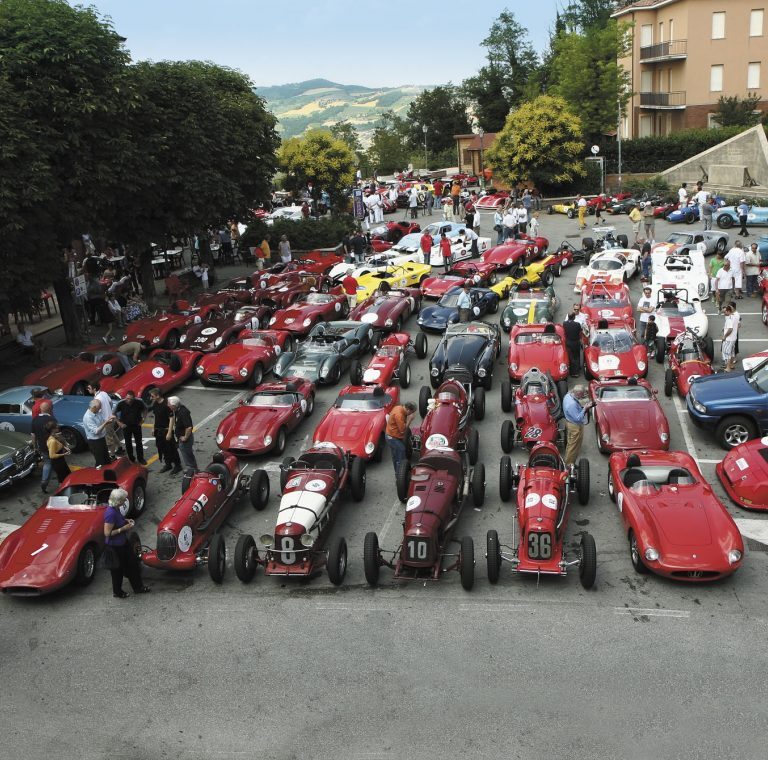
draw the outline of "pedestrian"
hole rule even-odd
[[[641,210],[644,208],[645,204],[641,202],[639,210],[637,206],[633,206],[633,207],[629,214],[629,218],[632,223],[634,238],[633,245],[638,243],[642,218]]]
[[[526,234],[529,219],[528,212],[522,203],[518,203],[516,212],[518,232],[522,235]]]
[[[451,243],[445,232],[442,231],[439,246],[441,255],[443,259],[444,273],[447,274],[451,265]]]
[[[579,225],[579,229],[582,230],[586,229],[587,200],[580,193],[577,197],[576,203]]]
[[[575,464],[582,446],[584,434],[584,427],[589,423],[588,411],[594,406],[594,402],[586,402],[588,395],[588,389],[586,385],[578,384],[563,397],[563,413],[566,421],[567,445],[564,459],[567,466]]]
[[[588,320],[587,315],[582,312],[580,303],[575,303],[572,308],[572,311],[575,315],[575,319],[583,329],[587,326]]]
[[[736,327],[736,333],[734,353],[734,360],[739,356],[739,336],[742,323],[742,318],[739,312],[735,301],[730,301],[729,304],[733,311],[732,318]]]
[[[725,256],[725,259],[731,263],[730,267],[733,278],[733,284],[736,299],[741,299],[742,295],[741,291],[745,272],[745,266],[746,258],[742,242],[737,240]]]
[[[54,419],[46,423],[46,429],[48,436],[46,443],[50,462],[53,471],[56,475],[59,485],[72,473],[67,463],[66,458],[71,452],[66,441],[62,436],[58,424]]]
[[[427,215],[432,216],[433,214],[433,209],[435,200],[431,190],[427,189],[425,193],[424,204]]]
[[[129,389],[124,397],[115,407],[115,416],[119,427],[123,432],[127,456],[131,462],[138,461],[142,466],[147,464],[144,456],[142,426],[147,413],[147,407],[141,399],[137,399],[134,391]],[[136,450],[134,459],[134,441]]]
[[[421,236],[419,245],[421,253],[423,257],[423,264],[430,264],[431,252],[433,245],[433,239],[431,234],[425,230]]]
[[[731,266],[731,260],[725,259],[715,277],[716,285],[716,299],[719,313],[723,313],[726,304],[726,300],[730,290],[734,287],[734,278]]]
[[[651,279],[652,273],[652,253],[650,243],[646,242],[643,245],[641,253],[641,280],[648,283]]]
[[[712,230],[713,216],[715,209],[711,195],[707,195],[703,203],[701,203],[699,207],[700,213],[700,217],[703,223],[703,230]]]
[[[178,444],[178,450],[182,465],[185,470],[197,471],[198,467],[194,452],[194,430],[190,410],[183,405],[178,397],[172,396],[167,399],[172,415],[172,432]]]
[[[410,212],[410,219],[417,219],[418,215],[419,200],[416,186],[412,187],[410,192],[408,201]]]
[[[656,341],[658,334],[658,326],[656,323],[656,319],[655,315],[651,314],[648,317],[647,323],[645,329],[644,337],[646,346],[647,346],[649,358],[654,358],[656,354]]]
[[[181,471],[181,465],[178,450],[173,436],[169,439],[167,434],[172,433],[171,424],[172,417],[170,408],[160,389],[154,387],[150,392],[150,410],[154,417],[154,427],[153,432],[157,449],[158,460],[164,463],[161,473],[170,471],[173,476]]]
[[[474,209],[474,215],[472,228],[475,234],[478,236],[480,235],[481,219],[479,211],[475,202],[473,203]]]
[[[88,408],[83,417],[83,425],[86,435],[87,443],[95,461],[95,466],[104,466],[112,462],[107,445],[105,429],[114,423],[114,417],[104,415],[101,402],[95,398],[90,403]]]
[[[47,440],[49,433],[49,425],[56,422],[55,418],[52,413],[52,405],[49,400],[45,400],[41,403],[39,413],[31,420],[31,433],[33,444],[42,464],[41,477],[41,490],[46,494],[52,468],[52,462],[50,458],[47,444]]]
[[[465,205],[464,224],[467,229],[472,229],[474,226],[475,213],[476,213],[474,205],[471,201],[467,201]]]
[[[534,238],[538,237],[539,233],[540,226],[539,219],[539,211],[534,211],[530,219],[528,227],[528,233],[529,237]]]
[[[286,235],[282,234],[279,243],[279,249],[280,259],[283,264],[287,264],[291,262],[292,258],[290,243]]]
[[[515,238],[517,229],[517,216],[515,206],[510,205],[503,214],[503,241]]]
[[[362,265],[364,262],[364,254],[366,243],[366,239],[361,230],[356,230],[352,238],[351,243],[357,265]]]
[[[433,183],[435,202],[438,204],[442,204],[443,183],[440,179],[436,179]]]
[[[461,185],[459,181],[454,179],[451,186],[451,197],[453,209],[452,208],[454,218],[458,217],[459,213],[459,208],[461,197]]]
[[[757,297],[760,295],[758,282],[760,273],[760,256],[758,250],[758,244],[753,242],[745,254],[746,297]]]
[[[749,236],[749,233],[747,229],[747,221],[750,208],[745,199],[741,199],[737,210],[739,221],[741,227],[738,235],[743,236]]]
[[[637,338],[640,343],[644,342],[649,317],[653,312],[655,308],[655,304],[651,296],[652,292],[651,286],[644,286],[642,295],[638,301],[637,308],[639,315],[637,330]]]
[[[734,307],[729,303],[724,308],[725,317],[723,329],[722,344],[722,356],[723,368],[725,372],[732,372],[735,366],[736,354],[736,344],[738,333],[739,322],[734,316]]]
[[[645,240],[652,244],[655,240],[655,210],[653,204],[650,202],[646,202],[644,208],[642,208],[642,217],[644,229]]]
[[[412,402],[408,402],[394,406],[388,417],[385,432],[385,438],[390,449],[394,468],[397,475],[401,462],[407,462],[405,441],[412,421],[416,412],[416,405]]]
[[[42,363],[43,359],[43,353],[44,345],[42,341],[34,336],[28,324],[22,321],[17,324],[17,328],[16,343],[21,347],[22,351],[25,355],[33,356],[36,363]]]
[[[576,313],[571,311],[563,325],[565,334],[566,349],[568,354],[569,362],[569,372],[571,377],[578,377],[581,370],[581,348],[583,331],[581,325],[576,320]]]
[[[684,209],[688,204],[688,200],[687,183],[683,182],[678,190],[678,205],[680,209]]]
[[[710,260],[708,270],[710,281],[710,291],[714,296],[715,302],[719,310],[721,308],[718,299],[718,289],[717,274],[723,266],[725,260],[723,251],[717,251],[715,255]]]
[[[128,597],[128,593],[121,589],[124,577],[128,579],[135,594],[148,593],[151,589],[143,583],[141,575],[141,567],[133,547],[129,545],[127,533],[134,528],[134,520],[125,518],[122,512],[128,501],[128,492],[120,487],[111,491],[108,501],[108,505],[104,513],[105,559],[111,572],[113,597],[122,599]]]
[[[114,421],[114,411],[111,396],[100,388],[100,381],[92,381],[87,386],[87,390],[95,399],[99,400],[101,407],[101,411],[105,418],[112,418]],[[106,441],[110,456],[114,458],[116,455],[125,453],[116,431],[115,425],[111,423],[105,427]]]
[[[346,274],[341,283],[344,292],[347,298],[348,306],[350,310],[356,305],[357,299],[358,280],[353,276],[354,268],[350,267],[346,270]]]
[[[594,205],[595,213],[595,226],[599,226],[602,222],[602,213],[605,208],[605,195],[602,193],[598,195],[598,196]]]
[[[494,212],[494,222],[493,229],[497,235],[496,245],[500,245],[504,239],[504,217],[499,207],[498,206]]]
[[[471,295],[470,284],[467,280],[463,285],[463,289],[459,294],[457,300],[458,314],[460,322],[467,322],[471,321],[472,313],[472,302]]]

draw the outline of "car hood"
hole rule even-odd
[[[448,341],[443,352],[443,361],[446,366],[456,364],[473,367],[478,357],[482,352],[486,345],[486,340],[480,337],[474,338],[462,337]]]
[[[703,547],[712,543],[712,528],[705,504],[709,497],[699,488],[685,486],[680,492],[668,497],[662,494],[646,502],[646,510],[649,518],[656,528],[657,535],[669,545],[677,547]],[[659,547],[663,557],[664,548]]]
[[[53,404],[53,413],[59,423],[71,424],[76,423],[77,426],[82,426],[82,420],[84,415],[88,409],[89,404],[93,399],[89,396],[65,395],[61,396],[53,396],[51,400]]]
[[[271,433],[284,421],[290,412],[290,407],[255,407],[244,405],[234,410],[220,425],[219,432],[228,437],[245,436],[249,439],[253,438],[261,441],[265,434]]]
[[[602,430],[610,434],[610,444],[617,448],[631,448],[648,447],[657,448],[660,444],[660,435],[663,431],[658,408],[654,401],[637,401],[623,400],[619,402],[599,403],[598,413],[602,418]]]
[[[0,457],[3,457],[27,446],[30,442],[30,438],[28,434],[14,432],[10,431],[0,430]]]
[[[320,368],[324,360],[332,354],[313,354],[305,356],[298,356],[281,371],[281,376],[286,377],[291,375],[295,375],[310,380],[314,382],[318,379]]]
[[[314,442],[332,441],[345,450],[357,456],[363,455],[365,444],[369,441],[376,443],[380,431],[376,428],[383,428],[386,412],[382,410],[372,411],[354,411],[335,409],[331,409],[317,427],[314,434]]]
[[[423,309],[419,316],[419,323],[430,324],[445,325],[450,321],[458,321],[458,309],[453,307],[429,306]]]
[[[746,374],[742,373],[728,373],[705,376],[695,379],[691,385],[691,391],[696,401],[708,407],[722,407],[735,408],[741,403],[753,403],[757,396],[757,392],[747,383]]]

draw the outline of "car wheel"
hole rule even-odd
[[[589,369],[588,364],[586,360],[586,357],[582,357],[584,358],[583,369],[583,373],[586,380],[588,380],[588,381],[592,379],[592,375]]]
[[[250,535],[244,534],[238,538],[234,556],[234,568],[237,578],[244,583],[249,583],[254,578],[258,564],[258,554],[254,538]]]
[[[473,465],[477,462],[479,453],[479,432],[473,428],[470,433],[467,439],[467,451],[469,459],[471,465]]]
[[[341,378],[341,364],[337,363],[334,367],[331,374],[329,385],[337,385]]]
[[[625,234],[620,234],[616,236],[616,240],[619,246],[626,249],[629,243],[628,236]]]
[[[498,311],[499,305],[499,301],[497,298],[493,298],[492,297],[491,302],[489,309],[489,313],[492,314],[496,314]]]
[[[262,364],[257,362],[254,367],[249,379],[248,386],[252,389],[256,388],[262,382],[264,374]]]
[[[400,387],[406,389],[410,386],[411,372],[410,365],[408,361],[404,359],[402,362],[398,371],[398,375]]]
[[[251,504],[255,510],[262,511],[266,506],[269,500],[270,494],[270,484],[268,474],[264,469],[257,469],[252,473],[249,488],[249,496]]]
[[[601,439],[601,431],[599,425],[596,423],[594,426],[595,433],[596,443],[597,448],[600,453],[607,453],[603,445],[603,441]]]
[[[686,213],[685,217],[684,218],[685,223],[689,225],[693,224],[696,220],[695,214],[691,213]]]
[[[592,251],[595,247],[595,243],[593,237],[584,237],[582,241],[582,246],[583,250],[588,251]]]
[[[428,343],[427,336],[423,333],[420,332],[416,337],[414,343],[415,351],[417,358],[421,359],[425,358],[427,353],[428,347]]]
[[[272,451],[276,454],[281,455],[284,451],[286,446],[287,436],[285,428],[281,427],[278,431]]]
[[[566,213],[567,218],[569,219],[573,219],[575,215],[573,209],[568,209]]]
[[[561,276],[562,270],[562,263],[557,263],[552,269],[554,276],[558,278]]]
[[[634,532],[630,530],[629,535],[630,558],[633,567],[638,574],[647,574],[648,568],[646,567],[640,554],[639,546]]]
[[[164,344],[164,348],[169,350],[173,350],[177,348],[179,344],[180,336],[178,330],[171,330],[168,335]]]
[[[468,591],[472,589],[474,584],[474,568],[475,564],[474,555],[474,545],[471,536],[463,536],[461,539],[461,547],[459,560],[460,566],[459,570],[462,587]]]
[[[483,463],[478,463],[473,469],[471,485],[473,503],[475,507],[480,507],[484,504],[485,490],[485,468]]]
[[[398,498],[401,503],[406,503],[408,491],[410,480],[410,463],[406,460],[402,460],[399,464],[396,473],[396,489]]]
[[[377,534],[371,531],[365,535],[364,544],[364,572],[367,583],[372,586],[376,586],[379,580],[380,568],[380,559],[379,544]]]
[[[703,350],[707,357],[711,360],[714,358],[714,343],[712,337],[708,335],[702,339],[702,346]]]
[[[501,385],[501,407],[504,412],[510,412],[512,404],[512,395],[511,384],[509,380],[504,380]]]
[[[579,579],[584,589],[591,589],[594,585],[596,577],[596,570],[597,566],[595,541],[591,534],[585,532],[582,537],[581,542],[581,555],[579,567]]]
[[[338,586],[342,583],[346,574],[347,566],[347,545],[344,537],[339,537],[332,541],[328,552],[327,563],[327,570],[329,579],[333,585]]]
[[[553,206],[549,205],[547,209],[547,213],[550,215],[554,214],[554,210]]]
[[[146,506],[146,491],[143,482],[137,482],[134,486],[130,498],[130,508],[128,514],[129,518],[137,518],[142,515]]]
[[[420,390],[419,397],[419,412],[421,417],[424,418],[428,411],[428,406],[429,402],[432,397],[432,393],[430,388],[426,386],[422,386]]]
[[[576,473],[576,483],[579,503],[584,506],[589,502],[590,488],[590,471],[589,462],[586,458],[582,458],[577,462]]]
[[[616,502],[616,493],[615,482],[613,476],[613,474],[609,471],[607,488],[610,499],[614,502]]]
[[[74,453],[83,449],[85,446],[83,439],[77,430],[67,427],[62,427],[59,431],[59,435],[63,440],[68,449]]]
[[[540,278],[543,285],[548,286],[552,285],[554,280],[554,276],[550,269],[545,269],[541,274]]]
[[[280,471],[280,482],[281,492],[285,491],[285,486],[288,479],[288,474],[295,461],[295,457],[289,456],[284,458],[281,464]]]
[[[514,446],[515,429],[512,420],[504,420],[501,429],[501,446],[503,451],[507,454],[511,452]]]
[[[675,379],[673,370],[671,368],[667,368],[665,372],[664,385],[664,391],[667,398],[672,396],[675,384]]]
[[[78,557],[74,582],[79,586],[85,586],[91,583],[95,574],[96,568],[96,550],[93,544],[88,543],[84,546]]]
[[[512,490],[512,465],[511,458],[507,455],[501,456],[499,475],[499,486],[500,498],[505,502],[509,501]]]
[[[656,362],[663,365],[665,356],[666,348],[666,338],[660,336],[656,338]]]
[[[222,583],[226,569],[226,547],[224,539],[222,535],[217,533],[213,536],[208,549],[208,559],[207,563],[209,575],[214,582],[218,584]]]
[[[724,449],[729,450],[757,436],[757,431],[755,425],[749,418],[742,416],[731,416],[723,419],[718,425],[716,431],[716,436],[721,445]]]
[[[490,584],[496,584],[499,579],[501,563],[502,562],[498,534],[496,530],[491,530],[487,531],[486,544],[487,574]]]
[[[726,238],[718,238],[715,248],[715,253],[724,253],[726,249],[727,244]]]
[[[365,496],[367,475],[366,477],[366,463],[364,459],[356,458],[352,461],[350,475],[350,484],[352,496],[355,502],[361,502]]]
[[[87,395],[87,388],[86,383],[82,382],[78,382],[73,386],[72,391],[72,395],[84,396]]]
[[[764,325],[768,325],[768,306],[765,305],[767,304],[763,304],[762,309],[762,321]]]
[[[733,226],[734,222],[730,215],[726,214],[722,214],[718,216],[716,221],[718,226],[722,229],[728,229]]]
[[[314,394],[310,394],[306,399],[307,404],[305,414],[305,419],[311,416],[314,410],[315,403],[315,399]]]
[[[349,372],[350,384],[356,386],[362,384],[363,370],[360,360],[354,359],[350,362]]]
[[[485,413],[485,390],[479,387],[475,389],[473,403],[475,419],[479,421],[483,420]]]

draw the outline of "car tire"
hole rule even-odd
[[[505,455],[500,458],[499,481],[499,488],[501,501],[508,502],[512,492],[512,467],[511,456]]]
[[[96,571],[96,547],[91,543],[87,543],[81,550],[78,556],[74,581],[75,585],[82,587],[86,586],[92,582]]]
[[[399,383],[401,388],[406,389],[410,386],[411,372],[410,366],[409,362],[404,358],[399,368],[398,373]]]
[[[708,335],[702,339],[702,347],[704,352],[709,359],[713,360],[715,355],[713,339]]]
[[[428,343],[427,336],[423,332],[419,332],[414,341],[414,345],[415,351],[417,358],[421,359],[425,358],[427,353],[428,347]]]
[[[295,457],[289,456],[284,458],[281,464],[280,473],[280,483],[281,493],[285,490],[285,486],[288,479],[288,472],[292,466],[295,461]]]
[[[261,511],[267,506],[270,495],[270,483],[268,473],[262,469],[257,469],[252,473],[249,486],[249,497],[252,507],[257,511]]]
[[[419,397],[419,412],[422,419],[425,417],[428,411],[428,406],[429,402],[432,397],[432,393],[430,388],[426,386],[421,386]]]
[[[364,545],[363,562],[366,581],[370,586],[377,586],[380,573],[380,557],[378,537],[376,533],[372,531],[365,534]]]
[[[257,362],[254,367],[248,380],[248,387],[253,389],[260,385],[263,379],[264,373],[261,363]]]
[[[473,503],[475,507],[480,507],[483,505],[485,496],[485,468],[483,463],[478,463],[473,469],[471,486]]]
[[[593,376],[592,375],[589,369],[588,364],[586,360],[586,357],[583,357],[583,372],[584,376],[587,381],[591,380]]]
[[[547,213],[550,215],[554,214],[554,209],[551,205],[547,207]]]
[[[667,368],[665,372],[664,383],[664,392],[667,397],[672,397],[675,385],[675,379],[673,370],[671,368]]]
[[[636,537],[633,531],[630,529],[628,539],[629,541],[630,557],[631,562],[634,569],[638,574],[648,574],[648,569],[642,559]]]
[[[724,253],[727,247],[727,242],[726,238],[719,238],[715,247],[715,253]]]
[[[488,530],[486,540],[487,577],[491,584],[495,584],[499,581],[501,562],[502,562],[498,534],[496,530]]]
[[[720,214],[716,220],[717,226],[722,229],[730,229],[734,225],[734,221],[730,215],[726,214]]]
[[[557,381],[556,385],[560,401],[561,403],[568,391],[568,385],[567,380],[565,379]]]
[[[690,212],[685,214],[684,218],[684,222],[689,225],[695,223],[696,219],[695,215]]]
[[[563,263],[559,262],[552,269],[553,273],[556,278],[560,277],[562,273],[562,264]]]
[[[397,497],[401,503],[406,503],[410,480],[410,472],[411,474],[410,463],[406,460],[402,460],[399,464],[396,473],[396,485]]]
[[[171,330],[168,334],[165,342],[163,347],[168,350],[172,350],[176,349],[179,345],[180,335],[177,330]]]
[[[491,299],[491,304],[489,308],[489,313],[492,314],[496,314],[498,311],[499,305],[499,301],[496,297]]]
[[[287,434],[285,428],[281,426],[278,431],[272,449],[272,453],[279,455],[283,454],[286,446],[287,440]]]
[[[143,513],[146,507],[146,488],[143,481],[137,481],[132,490],[130,497],[130,508],[128,513],[128,517],[135,519],[140,517]]]
[[[223,536],[217,533],[213,536],[208,549],[208,558],[207,565],[210,578],[215,583],[222,584],[226,570],[226,545]]]
[[[354,501],[359,502],[365,498],[367,475],[366,474],[366,461],[356,456],[352,461],[350,469],[350,489]]]
[[[545,287],[552,286],[554,279],[554,275],[550,269],[545,269],[541,274],[540,278],[542,283]]]
[[[627,234],[620,234],[616,236],[616,240],[618,244],[621,248],[628,248],[629,242]]]
[[[514,449],[515,430],[514,423],[508,419],[503,421],[501,429],[501,447],[504,453],[508,454]]]
[[[607,485],[607,489],[610,500],[615,503],[617,499],[615,482],[612,474],[609,469]]]
[[[332,540],[328,551],[326,567],[329,579],[333,585],[340,586],[344,580],[347,568],[348,553],[346,539],[342,536]]]
[[[485,392],[484,388],[479,387],[475,389],[474,395],[473,406],[475,419],[479,421],[483,420],[485,415]]]
[[[349,373],[350,384],[354,386],[358,386],[362,384],[363,370],[362,365],[358,359],[353,359],[350,364]]]
[[[666,351],[666,338],[660,336],[656,338],[656,362],[663,365]]]
[[[468,591],[472,589],[474,584],[475,565],[474,554],[474,544],[471,536],[463,536],[460,543],[461,547],[460,552],[460,566],[459,570],[462,588]]]
[[[470,432],[467,438],[467,451],[469,459],[471,465],[475,465],[478,459],[479,453],[479,432],[474,427]]]
[[[738,415],[734,415],[723,418],[716,427],[716,436],[722,448],[729,450],[740,444],[757,437],[757,430],[752,420],[744,416]]]
[[[579,567],[579,577],[582,587],[587,590],[591,589],[594,585],[596,578],[597,561],[596,554],[596,548],[594,539],[590,533],[585,532],[582,536],[581,541],[581,557]]]
[[[768,326],[768,306],[765,304],[763,304],[762,307],[761,315],[762,321],[764,325]]]
[[[234,568],[237,578],[244,583],[248,583],[252,581],[255,575],[258,565],[258,555],[254,538],[248,534],[242,534],[238,539],[235,550],[234,557]]]
[[[590,470],[589,461],[585,458],[581,458],[578,462],[576,468],[576,483],[578,499],[581,505],[585,505],[589,502],[590,490]]]
[[[382,462],[384,450],[386,446],[386,442],[384,432],[379,437],[376,446],[372,455],[372,461],[378,463]]]
[[[572,219],[576,216],[574,210],[569,208],[566,212],[566,215],[568,219]]]
[[[315,398],[314,394],[310,394],[307,398],[307,406],[304,417],[307,418],[311,416],[314,410],[315,404]]]
[[[79,432],[73,428],[67,427],[61,427],[59,431],[60,437],[64,440],[65,444],[73,453],[81,451],[85,448],[85,441]]]
[[[511,383],[508,379],[501,382],[501,407],[504,412],[510,412],[512,405],[512,394]]]

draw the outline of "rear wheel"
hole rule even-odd
[[[580,504],[585,505],[589,502],[590,488],[590,473],[589,460],[582,458],[577,462],[576,473],[576,482],[578,498]]]
[[[647,574],[648,570],[644,563],[640,553],[640,551],[636,536],[633,531],[630,531],[629,536],[630,559],[634,569],[638,574]]]
[[[693,224],[696,220],[694,213],[690,212],[686,214],[684,220],[686,224]]]
[[[78,557],[75,577],[74,581],[77,586],[86,586],[92,581],[96,570],[96,551],[93,544],[87,544],[81,551]]]
[[[266,506],[269,500],[270,494],[270,484],[268,474],[264,469],[257,469],[252,473],[249,488],[249,496],[251,504],[255,510],[262,511]]]
[[[496,530],[489,530],[487,533],[486,545],[487,573],[488,579],[491,584],[496,584],[499,579],[501,563],[501,555],[499,543],[498,534]]]
[[[398,371],[399,385],[400,383],[401,388],[406,389],[410,386],[411,372],[410,365],[408,361],[404,359],[401,364]]]
[[[218,584],[222,583],[225,574],[226,566],[226,547],[224,539],[221,534],[215,534],[212,539],[208,551],[208,562],[207,562],[209,574],[213,581]]]
[[[129,518],[138,518],[143,514],[146,504],[146,492],[144,482],[136,482],[132,491],[130,499],[130,508],[128,514]]]
[[[501,385],[501,407],[504,412],[510,412],[512,404],[512,390],[510,380],[504,380]]]
[[[473,468],[471,488],[472,492],[473,503],[475,507],[480,507],[484,504],[485,490],[485,471],[484,464],[480,463]]]
[[[510,420],[504,420],[501,429],[501,446],[503,451],[507,454],[511,452],[514,446],[514,442],[515,430],[513,422]]]
[[[674,373],[671,368],[667,368],[665,372],[664,387],[665,394],[668,398],[672,396],[675,382]]]
[[[467,450],[471,466],[474,465],[477,461],[479,453],[479,434],[476,429],[472,429],[467,439]]]
[[[350,476],[350,483],[352,496],[355,501],[359,502],[364,498],[366,489],[366,463],[364,459],[356,458],[352,462]]]
[[[724,449],[729,450],[757,436],[757,431],[755,425],[749,418],[742,416],[731,416],[723,419],[718,425],[716,431],[716,436],[721,445]]]
[[[551,286],[554,280],[554,275],[550,269],[545,269],[540,276],[541,281],[544,286]]]
[[[378,538],[376,532],[368,532],[365,537],[364,542],[364,572],[367,583],[372,586],[376,586],[379,580],[380,568],[380,560]]]
[[[588,533],[584,533],[581,540],[581,559],[579,567],[579,578],[584,589],[591,589],[595,583],[596,575],[596,548],[594,538]]]
[[[347,545],[344,537],[339,537],[332,541],[328,553],[326,570],[327,569],[329,579],[333,585],[339,586],[343,581],[346,574],[347,566]]]
[[[432,397],[432,393],[430,388],[426,386],[422,386],[420,390],[419,397],[419,412],[421,417],[423,418],[427,415],[429,401]]]
[[[620,234],[616,236],[616,240],[619,246],[623,248],[628,248],[628,236],[625,234]]]
[[[475,418],[479,421],[484,418],[485,410],[485,390],[479,387],[475,389],[473,405]]]
[[[500,498],[505,502],[509,501],[512,490],[512,465],[511,458],[507,455],[503,455],[500,460],[499,481],[499,486]]]
[[[427,338],[425,334],[420,332],[416,337],[414,343],[415,351],[417,358],[421,359],[425,358],[428,348],[428,342]]]
[[[665,356],[666,348],[666,339],[660,336],[656,338],[656,362],[663,365]]]
[[[406,503],[408,491],[410,480],[410,463],[404,460],[399,463],[396,473],[396,489],[398,498],[401,503]]]
[[[614,502],[616,502],[616,489],[613,474],[609,471],[607,488],[610,499]]]
[[[462,587],[466,590],[472,590],[474,583],[474,545],[471,536],[463,536],[461,540],[460,565],[460,575]]]
[[[256,572],[258,555],[254,538],[251,535],[246,534],[239,536],[236,546],[234,557],[234,568],[237,578],[245,583],[249,583],[254,577]]]
[[[311,394],[307,397],[306,404],[305,418],[309,417],[313,413],[315,404],[315,399],[314,394]]]

